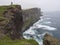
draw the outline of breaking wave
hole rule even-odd
[[[48,25],[52,23],[51,21],[48,21],[52,18],[42,18],[42,16],[40,21],[39,19],[36,23],[32,24],[34,25],[32,26],[23,33],[23,37],[26,39],[34,39],[39,45],[43,45],[43,38],[46,33],[51,34],[49,35],[54,35],[49,31],[56,31],[56,28]]]

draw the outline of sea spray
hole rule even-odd
[[[52,18],[46,18],[46,19],[44,19],[43,18],[35,23],[33,24],[33,26],[30,27],[29,29],[26,30],[23,34],[23,36],[25,39],[34,39],[39,45],[43,45],[43,38],[44,38],[44,36],[46,33],[52,35],[52,33],[51,32],[48,32],[48,31],[55,31],[56,29],[55,27],[52,27],[48,25],[45,25],[41,23],[46,23],[46,24],[49,24],[53,22],[48,21]],[[47,23],[46,20],[48,20]],[[47,31],[46,31],[47,30]]]

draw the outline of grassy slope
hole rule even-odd
[[[23,39],[19,40],[11,40],[10,38],[6,37],[2,38],[0,40],[0,45],[39,45],[33,40],[27,40]]]
[[[27,40],[23,39],[19,40],[11,40],[11,39],[7,37],[4,37],[0,39],[0,45],[39,45],[33,40]],[[0,20],[2,18],[3,19],[4,18],[2,14],[3,14],[3,13],[7,8],[8,7],[10,6],[0,6]]]

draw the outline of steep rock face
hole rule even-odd
[[[14,39],[18,39],[22,37],[22,32],[23,20],[22,13],[21,6],[17,5],[16,6],[15,8],[11,7],[7,9],[8,10],[4,12],[4,17],[5,17],[9,20],[8,24],[5,25],[5,34],[8,33],[9,33],[11,38]]]
[[[5,34],[8,33],[9,33],[12,39],[19,39],[20,37],[20,40],[23,36],[22,35],[25,30],[35,22],[40,19],[41,14],[41,10],[39,8],[35,8],[24,10],[22,10],[20,5],[16,5],[15,7],[11,7],[7,8],[7,10],[3,13],[4,17],[8,19],[8,22],[5,26],[5,32],[4,30]]]
[[[33,8],[25,10],[22,11],[23,15],[23,21],[25,21],[29,19],[29,18],[33,18],[33,20],[38,19],[39,19],[39,18],[41,15],[41,9],[39,8]]]
[[[22,33],[23,33],[23,31],[25,31],[25,29],[27,29],[30,25],[32,25],[34,22],[36,22],[39,18],[41,16],[41,10],[39,8],[32,8],[33,9],[21,10],[21,7],[20,6],[17,6],[16,8],[13,8],[11,9],[11,8],[9,8],[4,11],[3,16],[4,16],[3,18],[0,19],[0,38],[4,37],[5,35],[3,33],[9,33],[12,39],[17,39],[18,37],[19,39],[22,38]],[[53,37],[49,35],[46,35],[44,36],[43,43],[44,43],[44,45],[60,45],[58,40]],[[17,8],[19,8],[17,9]],[[18,10],[16,11],[16,10]],[[4,17],[6,17],[4,18]],[[6,27],[4,28],[4,27]],[[12,11],[11,10],[12,10]],[[18,12],[17,12],[18,11]],[[0,12],[1,13],[1,12]],[[18,15],[18,16],[17,15]],[[6,18],[6,19],[5,19]],[[21,20],[20,20],[21,19]]]
[[[39,8],[32,8],[30,9],[22,10],[23,18],[24,26],[23,27],[23,31],[26,31],[24,30],[30,27],[28,26],[30,26],[41,18],[39,17],[42,16],[41,11],[41,9]]]
[[[48,34],[47,33],[44,37],[43,42],[44,45],[60,45],[60,42],[57,40],[59,39],[57,39],[52,36]]]

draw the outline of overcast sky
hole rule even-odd
[[[25,9],[29,8],[38,7],[42,9],[42,11],[60,11],[60,0],[0,0],[0,5],[10,5],[11,1],[15,4],[21,4],[23,6],[21,7]]]

